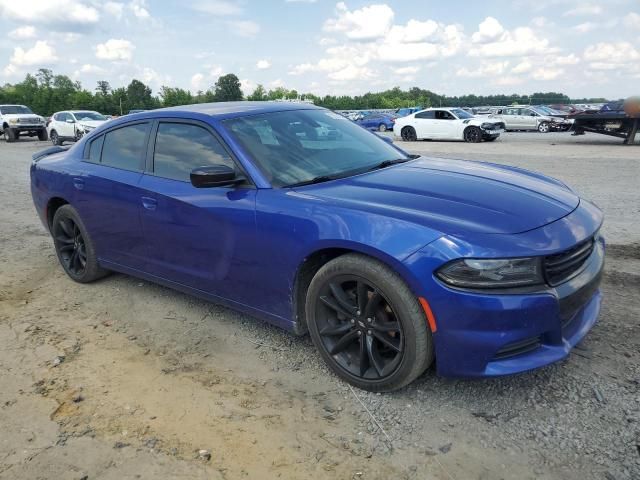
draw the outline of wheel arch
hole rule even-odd
[[[349,242],[348,244],[322,245],[307,254],[298,265],[294,278],[292,293],[292,317],[294,321],[293,332],[297,335],[303,335],[307,333],[306,315],[305,306],[308,289],[313,278],[323,265],[334,259],[347,254],[358,254],[382,263],[398,274],[417,298],[418,280],[400,260],[382,251],[363,244]]]
[[[51,231],[54,216],[56,212],[60,207],[69,203],[65,198],[55,196],[49,199],[46,206],[46,213],[47,225],[50,231]]]

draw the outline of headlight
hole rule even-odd
[[[14,118],[10,118],[12,119],[9,119],[9,123],[11,124],[15,124],[19,123],[19,120]]]
[[[491,129],[495,126],[494,125],[493,123],[485,122],[486,123],[482,123],[481,126],[482,129]]]
[[[450,285],[462,288],[488,289],[495,288],[512,288],[543,284],[541,264],[540,258],[516,258],[512,259],[460,259],[449,263],[438,270],[436,274],[441,280]]]

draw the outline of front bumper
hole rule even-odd
[[[19,124],[18,124],[13,124],[9,126],[12,130],[20,132],[35,132],[46,129],[44,124],[29,125]]]
[[[435,317],[437,328],[433,335],[435,345],[437,373],[442,376],[459,377],[488,377],[518,373],[542,367],[567,357],[572,349],[587,333],[597,321],[601,302],[600,286],[604,264],[604,239],[600,238],[578,275],[555,287],[544,287],[531,292],[481,293],[455,289],[444,284],[432,275],[424,276],[420,281],[420,292],[428,301]],[[572,218],[574,227],[579,219],[584,221],[582,235],[591,236],[600,226],[597,218],[591,217],[595,222],[588,224],[589,208],[583,210],[533,232],[519,235],[521,244],[541,244],[543,237],[564,249],[585,239],[569,237],[578,229],[571,230]],[[432,268],[428,271],[433,272],[437,263],[433,261],[434,251],[440,248],[437,241],[408,260],[410,268],[423,270],[429,264]],[[423,255],[432,256],[429,261]]]

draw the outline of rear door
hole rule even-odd
[[[144,235],[147,243],[148,255],[145,270],[153,275],[235,301],[246,298],[248,286],[243,284],[254,276],[251,270],[255,265],[250,254],[255,251],[255,188],[250,183],[231,187],[197,188],[190,183],[190,173],[194,168],[219,164],[230,166],[242,175],[241,169],[210,126],[201,122],[167,119],[156,122],[152,134],[152,144],[147,161],[147,169],[141,181],[142,190],[138,199]]]
[[[142,269],[147,250],[142,237],[139,208],[140,191],[139,187],[151,126],[151,122],[136,122],[114,128],[87,143],[85,148],[81,174],[72,179],[76,192],[76,206],[96,245],[96,249],[100,259],[135,269]]]
[[[435,132],[435,114],[433,110],[419,112],[414,115],[414,123],[412,124],[416,130],[417,135],[419,139],[426,139],[437,138],[437,134]]]

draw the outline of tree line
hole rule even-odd
[[[468,106],[524,104],[583,103],[607,101],[602,98],[571,99],[562,93],[551,92],[528,95],[476,95],[450,96],[440,95],[425,89],[415,87],[405,90],[396,87],[385,91],[354,96],[319,96],[281,87],[267,90],[259,84],[249,96],[244,97],[238,77],[232,73],[219,77],[215,84],[205,91],[192,92],[176,87],[162,86],[157,95],[153,95],[151,88],[135,78],[125,87],[112,88],[107,80],[98,81],[94,91],[85,89],[81,84],[65,75],[54,74],[52,70],[41,68],[34,74],[27,74],[22,82],[0,86],[0,104],[23,104],[29,106],[33,111],[43,115],[50,115],[57,111],[71,109],[88,109],[111,115],[120,115],[132,109],[150,109],[189,104],[226,101],[248,100],[259,101],[286,99],[300,99],[312,101],[317,105],[336,110],[377,109],[391,109],[413,106]]]

